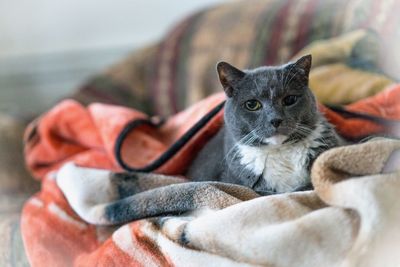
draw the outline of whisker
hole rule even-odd
[[[237,149],[239,146],[240,145],[247,145],[253,142],[257,137],[254,133],[256,133],[259,129],[257,128],[255,128],[247,134],[238,141],[236,143],[228,152],[225,156],[223,160],[228,160],[229,157],[230,159],[230,163],[232,163],[235,158],[236,158],[240,151]],[[231,153],[234,153],[232,156]]]

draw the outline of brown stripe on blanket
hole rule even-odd
[[[122,172],[120,173],[111,173],[110,177],[111,185],[113,185],[118,193],[118,198],[121,199],[138,193],[168,185],[182,183],[187,182],[187,180],[183,178],[176,177],[170,176],[166,176],[158,175],[150,173],[147,174],[143,173],[137,173],[129,172],[131,173]],[[142,178],[145,176],[145,179]]]
[[[318,196],[315,192],[313,192],[307,195],[294,193],[288,196],[288,198],[293,200],[302,205],[305,207],[309,208],[311,210],[315,210],[327,207],[326,203],[323,202]]]
[[[160,250],[159,246],[148,236],[144,234],[143,234],[141,229],[145,223],[146,222],[138,223],[132,225],[132,231],[138,242],[141,246],[141,249],[145,251],[146,251],[147,256],[152,258],[153,262],[155,262],[157,267],[158,266],[172,266],[172,262],[171,264],[168,259]]]

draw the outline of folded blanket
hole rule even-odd
[[[91,266],[96,265],[149,266],[156,265],[201,266],[205,264],[224,265],[263,265],[294,266],[319,266],[339,263],[343,260],[359,262],[370,257],[361,254],[373,247],[376,251],[374,257],[386,252],[377,247],[376,236],[370,230],[379,228],[379,238],[386,238],[391,242],[390,236],[393,218],[397,218],[397,206],[389,204],[397,193],[395,184],[399,175],[393,168],[399,167],[396,156],[386,168],[387,174],[379,174],[399,146],[398,141],[382,140],[336,149],[321,156],[313,169],[313,181],[316,191],[260,197],[249,189],[241,186],[214,182],[190,183],[181,176],[197,152],[218,130],[222,122],[224,95],[218,94],[204,100],[164,122],[158,118],[151,118],[140,112],[126,108],[95,103],[86,108],[73,101],[64,101],[29,126],[25,139],[25,153],[28,167],[42,183],[42,190],[29,200],[24,207],[21,224],[24,241],[30,262],[37,266]],[[323,106],[319,107],[344,137],[351,139],[360,139],[372,134],[397,133],[390,120],[400,120],[400,86],[396,85],[370,98],[348,105],[338,113]],[[386,121],[388,125],[361,119],[366,113]],[[347,118],[346,111],[356,112],[360,117]],[[113,225],[129,222],[139,220],[116,229]],[[128,174],[120,172],[123,168],[136,171]],[[387,187],[391,190],[380,191],[376,189]]]
[[[110,196],[110,189],[115,189],[110,184],[123,185],[125,196],[139,217],[153,217],[124,225],[117,229],[84,223],[71,210],[54,185],[30,200],[25,207],[25,215],[22,222],[27,247],[33,265],[44,266],[95,266],[205,266],[313,266],[398,266],[400,259],[395,250],[400,244],[400,232],[398,226],[400,207],[397,200],[400,189],[400,140],[380,139],[361,144],[333,149],[321,155],[314,164],[312,174],[315,191],[310,191],[259,197],[249,189],[241,186],[209,182],[203,183],[183,183],[183,178],[158,175],[113,173],[109,171],[78,167],[69,163],[59,171],[57,181],[75,210],[92,224],[107,224],[96,210],[95,206],[118,205]],[[47,211],[46,220],[37,220]],[[33,236],[31,230],[36,229]]]
[[[189,163],[200,149],[218,130],[222,123],[224,94],[220,93],[212,96],[173,116],[164,122],[155,117],[151,118],[141,112],[128,108],[102,104],[93,104],[86,108],[72,100],[65,100],[30,125],[26,131],[25,138],[25,154],[27,165],[35,176],[39,179],[57,169],[66,162],[72,161],[82,166],[119,170],[123,168],[128,170],[151,171],[166,174],[183,174],[187,168]],[[400,120],[400,84],[388,88],[380,93],[346,106],[349,111],[368,114],[391,120]],[[394,132],[389,126],[385,129],[382,125],[356,118],[348,118],[321,105],[320,109],[341,135],[348,139],[359,140],[374,134]]]

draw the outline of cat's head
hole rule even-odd
[[[318,113],[315,98],[308,86],[308,79],[312,59],[311,55],[307,55],[294,62],[275,67],[261,67],[250,70],[240,70],[225,62],[218,62],[217,67],[218,75],[227,97],[225,108],[225,125],[236,141],[250,145],[275,145],[304,138],[314,129],[318,117]]]

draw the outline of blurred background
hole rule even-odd
[[[0,0],[0,111],[17,115],[37,114],[46,110],[60,97],[69,94],[81,84],[90,76],[122,58],[135,49],[157,41],[178,21],[192,12],[223,2],[225,0],[195,0],[187,1],[173,0],[169,1],[155,0],[142,1],[134,0],[101,1],[93,0],[60,0],[56,1],[46,0],[31,1],[27,0],[18,0],[14,1]]]
[[[34,121],[25,136],[25,154],[34,159],[26,163],[23,153],[23,134],[28,123],[63,99],[71,98],[84,105],[97,102],[133,107],[151,115],[169,116],[216,92],[222,92],[215,70],[215,63],[224,60],[240,68],[248,68],[285,63],[306,54],[313,54],[313,63],[309,83],[319,102],[332,105],[347,105],[392,89],[400,81],[400,0],[169,0],[113,0],[57,0],[0,0],[0,237],[0,266],[28,266],[20,231],[21,208],[28,198],[40,190],[40,181],[45,176],[36,171],[59,163],[59,158],[50,159],[46,153],[40,155],[33,150],[38,147],[57,150],[57,144],[52,147],[36,129],[38,120]],[[378,110],[383,115],[390,115],[391,110]],[[64,137],[51,133],[64,142]],[[396,106],[400,99],[391,99]]]

